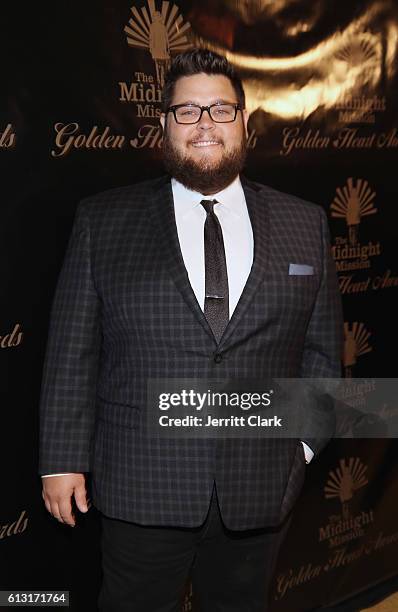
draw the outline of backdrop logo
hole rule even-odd
[[[374,214],[378,211],[374,206],[375,193],[369,186],[368,182],[363,179],[357,179],[354,183],[354,179],[351,177],[347,179],[347,184],[342,188],[338,187],[336,191],[336,195],[331,205],[331,213],[332,217],[344,218],[348,226],[349,238],[349,243],[356,246],[358,237],[358,227],[363,216]]]
[[[353,322],[350,327],[350,323],[344,322],[344,353],[343,362],[345,370],[345,378],[352,378],[352,368],[357,364],[357,358],[372,351],[372,348],[368,341],[371,335],[362,322]]]
[[[378,209],[375,205],[376,193],[365,179],[349,177],[344,186],[337,188],[335,196],[330,206],[331,217],[338,219],[344,219],[347,229],[347,234],[335,236],[331,250],[335,263],[336,269],[339,274],[339,286],[342,294],[355,294],[375,290],[380,290],[398,286],[398,279],[393,270],[389,269],[375,275],[369,274],[365,276],[354,273],[366,270],[371,271],[372,260],[383,254],[380,240],[371,240],[362,243],[359,238],[359,229],[363,218],[377,213]]]
[[[330,206],[331,216],[338,219],[344,219],[347,229],[346,235],[335,236],[331,251],[335,261],[337,272],[345,272],[371,269],[371,259],[382,254],[380,241],[369,241],[363,244],[359,240],[359,227],[364,217],[375,214],[379,211],[375,206],[376,194],[365,179],[349,177],[344,186],[338,187],[333,201]],[[368,290],[371,281],[370,276],[366,281],[355,283],[351,274],[340,277],[340,288],[342,293],[355,293]]]
[[[340,501],[341,507],[341,511],[336,514],[329,516],[329,520],[327,524],[319,528],[319,541],[327,541],[331,548],[335,547],[352,540],[357,539],[363,536],[365,532],[364,527],[374,521],[373,510],[363,510],[360,512],[352,513],[350,509],[349,504],[358,490],[362,488],[368,484],[367,471],[367,466],[357,457],[351,457],[347,459],[341,459],[337,468],[329,472],[328,479],[324,488],[324,495],[327,500],[336,498]]]
[[[374,35],[368,32],[363,32],[360,34],[355,34],[349,42],[336,52],[335,58],[343,63],[342,69],[347,75],[351,72],[354,79],[358,71],[363,72],[365,68],[367,74],[378,77],[380,71],[379,67],[380,53],[378,43]],[[375,95],[369,96],[365,94],[357,96],[347,96],[338,102],[336,107],[339,112],[339,121],[342,123],[356,123],[371,124],[375,123],[377,112],[381,112],[386,110],[386,100],[385,96],[379,96]]]
[[[172,52],[178,53],[191,46],[185,34],[190,27],[190,22],[184,24],[182,16],[178,14],[178,9],[175,4],[171,4],[167,1],[163,1],[161,11],[157,10],[154,0],[147,0],[149,12],[145,6],[141,8],[141,15],[135,6],[131,7],[132,16],[124,29],[127,36],[127,41],[130,46],[149,50],[156,67],[156,79],[159,87],[163,87],[165,74],[169,68]]]

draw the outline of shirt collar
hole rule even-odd
[[[223,208],[238,216],[241,216],[246,205],[244,193],[239,175],[226,188],[210,196],[202,194],[198,192],[190,190],[174,178],[171,179],[171,182],[175,207],[178,209],[180,214],[184,216],[199,206],[202,199],[215,199],[221,204]]]

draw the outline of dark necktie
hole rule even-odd
[[[228,323],[229,319],[229,299],[228,280],[226,262],[222,229],[217,217],[214,212],[214,205],[218,203],[217,200],[202,200],[201,203],[207,213],[204,229],[205,273],[205,291],[204,314],[218,343],[219,342]]]

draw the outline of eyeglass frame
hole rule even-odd
[[[170,106],[166,109],[165,113],[166,115],[170,112],[172,112],[176,123],[179,125],[194,125],[200,122],[204,111],[208,112],[209,117],[213,122],[222,124],[235,122],[238,110],[243,111],[243,109],[240,103],[223,102],[219,102],[207,106],[203,106],[196,104],[189,103],[185,104],[184,103]],[[235,107],[235,114],[233,119],[226,121],[218,121],[212,118],[210,111],[212,107],[228,105]],[[176,115],[176,110],[183,107],[192,107],[199,108],[201,111],[199,116],[197,120],[193,122],[178,122]]]

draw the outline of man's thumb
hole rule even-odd
[[[76,488],[74,494],[77,507],[81,512],[87,512],[88,508],[86,496],[86,491],[84,486],[81,486]]]

